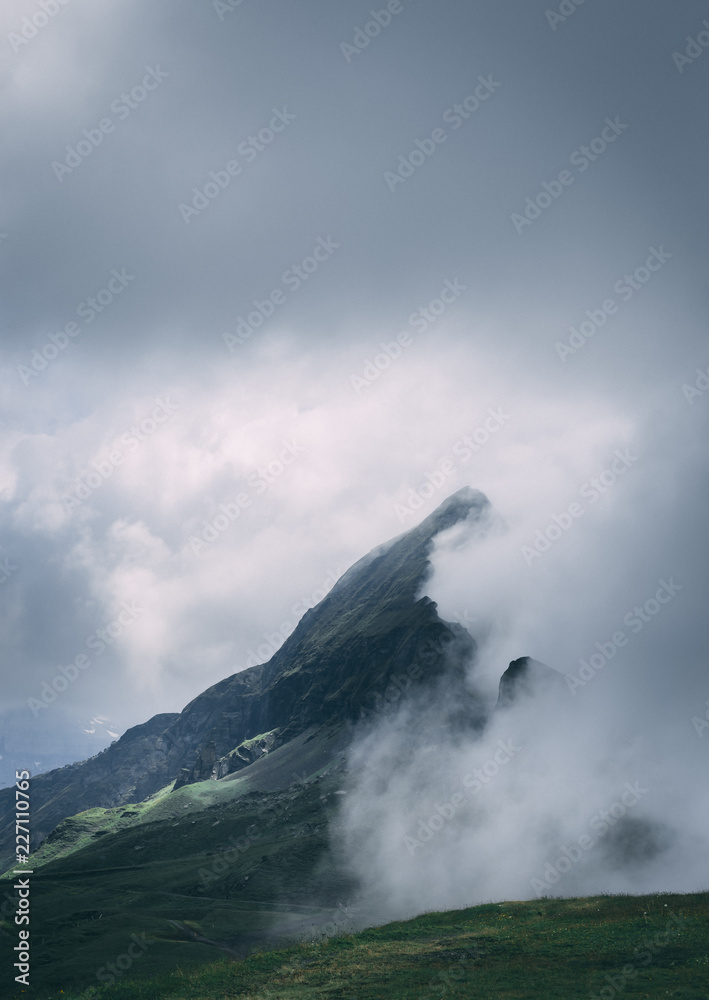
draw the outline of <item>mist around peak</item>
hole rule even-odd
[[[464,674],[462,685],[443,678],[424,694],[407,692],[384,712],[362,725],[349,752],[351,779],[333,836],[363,888],[357,906],[364,922],[401,918],[428,910],[445,910],[488,901],[609,893],[692,892],[706,888],[709,800],[694,733],[671,701],[648,712],[649,688],[662,684],[670,667],[660,652],[649,656],[646,644],[632,643],[633,625],[626,625],[627,640],[611,655],[610,642],[589,643],[585,638],[605,615],[612,622],[613,593],[588,591],[588,566],[574,564],[573,553],[546,565],[536,579],[525,578],[519,560],[520,534],[499,515],[488,522],[488,531],[471,531],[461,524],[438,537],[425,592],[436,601],[441,618],[463,622],[477,648],[464,662],[451,649],[449,678]],[[645,690],[629,698],[627,684],[638,669],[643,671]],[[676,665],[673,672],[679,696],[689,667]],[[574,641],[583,654],[576,662],[565,652]],[[466,698],[477,708],[460,713]],[[576,556],[589,540],[578,539]],[[568,615],[576,595],[576,616]],[[598,669],[604,651],[610,658]]]

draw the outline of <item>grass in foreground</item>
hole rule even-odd
[[[92,993],[58,992],[53,997],[71,1000],[91,996],[105,1000],[312,1000],[432,1000],[476,997],[486,1000],[564,1000],[580,997],[674,998],[678,1000],[709,1000],[709,892],[694,895],[608,896],[481,905],[465,910],[426,914],[411,920],[278,951],[256,954],[240,962],[224,960],[191,972],[179,971],[141,980],[123,978]],[[149,948],[143,961],[149,965]]]

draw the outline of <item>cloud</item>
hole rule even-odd
[[[707,850],[706,829],[709,801],[702,778],[703,752],[690,717],[706,684],[685,624],[698,612],[697,567],[685,562],[676,578],[649,576],[631,598],[630,574],[620,575],[630,550],[619,545],[621,501],[603,526],[590,527],[588,538],[571,535],[544,555],[544,572],[520,561],[520,528],[497,521],[489,535],[462,543],[457,529],[440,538],[433,560],[435,574],[425,587],[447,620],[464,620],[480,647],[469,668],[469,683],[489,714],[486,729],[462,728],[453,713],[458,702],[444,686],[435,698],[412,699],[361,729],[349,754],[351,775],[333,839],[362,885],[357,903],[365,923],[495,900],[626,892],[695,891],[706,889],[699,860]],[[545,660],[557,672],[558,684],[518,696],[508,708],[496,708],[498,681],[509,659],[525,654]],[[633,572],[643,568],[636,557]]]
[[[592,652],[635,602],[650,599],[662,575],[675,573],[686,589],[634,639],[638,666],[627,670],[629,699],[653,643],[698,669],[704,652],[698,626],[704,580],[697,556],[706,486],[704,396],[687,401],[681,387],[706,368],[702,204],[701,59],[679,75],[670,52],[702,22],[701,3],[686,3],[681,23],[662,4],[628,4],[609,29],[603,9],[587,5],[554,32],[541,11],[525,7],[516,19],[474,3],[411,7],[348,63],[340,47],[363,22],[361,10],[347,4],[309,12],[287,3],[241,4],[221,20],[212,5],[67,2],[15,51],[7,37],[40,9],[29,0],[2,5],[3,192],[0,196],[0,253],[8,280],[1,305],[5,347],[0,382],[0,555],[15,567],[1,584],[0,627],[6,651],[4,722],[25,757],[48,731],[59,746],[110,704],[113,733],[183,704],[275,642],[330,579],[375,545],[403,530],[466,482],[487,492],[515,541],[507,549],[490,540],[479,581],[456,593],[456,554],[438,583],[441,605],[487,615],[495,595],[514,627],[482,673],[489,690],[504,658],[527,650],[560,667]],[[519,234],[510,218],[617,114],[629,127],[532,225]],[[576,499],[579,489],[629,446],[639,460],[531,567],[518,552]],[[147,608],[37,721],[26,704],[134,599]],[[232,159],[244,169],[188,226],[178,208]],[[439,126],[448,139],[393,192],[384,175]],[[611,297],[620,307],[563,364],[556,349]],[[230,351],[224,338],[277,290],[289,293],[269,319]],[[460,128],[446,111],[472,94],[481,75],[501,83]],[[672,256],[625,301],[615,286],[644,264],[653,246]],[[284,277],[311,256],[320,239],[340,244],[296,289]],[[640,691],[650,717],[672,693],[672,681],[660,674]],[[294,438],[305,448],[262,491],[255,483]],[[682,673],[683,713],[702,701],[701,684]],[[294,118],[282,134],[258,136],[284,106]],[[153,430],[152,412],[166,393],[180,407]],[[641,25],[657,56],[649,64],[630,44]],[[252,502],[221,531],[223,511],[241,492]],[[59,178],[53,168],[82,143],[81,162]],[[167,75],[145,96],[139,89],[150,67]],[[484,429],[491,411],[509,413],[493,433]],[[118,293],[115,272],[133,275]],[[480,448],[465,460],[466,435]]]

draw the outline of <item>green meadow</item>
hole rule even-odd
[[[356,933],[303,942],[290,948],[255,953],[243,960],[225,958],[195,970],[180,969],[144,979],[117,978],[116,982],[91,994],[57,990],[47,995],[54,1000],[82,1000],[89,995],[105,1000],[306,1000],[429,1000],[464,998],[487,1000],[561,1000],[598,997],[671,998],[678,1000],[707,1000],[709,996],[709,893],[689,895],[611,896],[488,904],[458,911],[432,913]]]

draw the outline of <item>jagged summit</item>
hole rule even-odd
[[[490,506],[489,500],[482,492],[466,485],[448,497],[429,515],[416,527],[411,532],[419,532],[428,533],[431,537],[461,521],[467,519],[473,511],[481,513]]]
[[[427,570],[425,565],[431,552],[433,541],[438,534],[464,521],[479,521],[491,507],[488,498],[481,492],[467,485],[445,499],[438,507],[416,526],[373,549],[354,564],[337,582],[325,600],[334,598],[344,589],[353,585],[356,578],[361,577],[359,584],[377,582],[379,591],[384,579],[398,576],[401,584],[415,582],[417,586],[424,581]],[[410,587],[406,595],[413,597]]]
[[[474,654],[475,642],[461,626],[444,622],[437,614],[435,603],[421,594],[430,571],[429,557],[437,534],[463,521],[479,522],[490,506],[485,495],[467,486],[447,498],[416,527],[373,549],[345,573],[326,597],[304,615],[292,634],[269,661],[225,678],[192,700],[179,715],[159,716],[129,731],[97,757],[37,777],[33,783],[35,834],[40,841],[64,818],[92,806],[109,807],[138,802],[174,781],[182,785],[243,771],[302,734],[327,726],[341,729],[371,709],[375,698],[382,695],[393,678],[418,665],[422,684],[447,674],[456,658],[460,668]],[[0,791],[0,859],[9,852],[13,827],[11,789]]]

